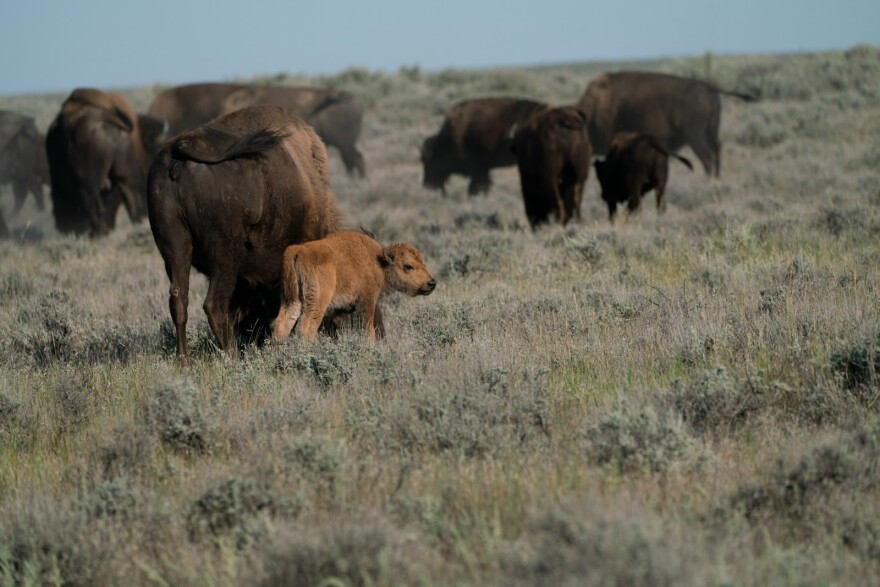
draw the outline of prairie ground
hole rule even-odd
[[[868,585],[880,577],[880,50],[863,45],[844,52],[780,56],[718,56],[633,63],[590,63],[516,69],[377,72],[353,69],[330,77],[275,77],[249,81],[330,86],[351,91],[366,105],[362,146],[369,178],[351,180],[331,149],[333,187],[351,225],[369,227],[382,242],[407,241],[421,248],[440,285],[429,298],[389,297],[384,303],[387,338],[372,347],[359,331],[305,345],[295,338],[273,348],[248,347],[238,362],[219,354],[201,308],[207,282],[196,275],[190,296],[191,367],[183,370],[174,359],[174,336],[167,308],[167,278],[147,224],[132,225],[121,215],[116,231],[103,240],[63,237],[30,200],[19,217],[11,217],[11,194],[3,189],[0,205],[14,235],[0,248],[0,583],[86,585]],[[422,189],[418,146],[439,127],[444,108],[469,96],[510,95],[562,103],[574,102],[597,72],[631,67],[700,76],[729,89],[761,95],[754,104],[723,97],[721,179],[671,163],[667,214],[658,215],[649,196],[638,215],[612,227],[591,173],[580,224],[528,230],[515,167],[496,171],[490,194],[469,199],[464,178],[453,178],[446,196]],[[35,116],[44,131],[65,97],[54,95],[1,97],[0,106]],[[160,86],[126,91],[136,109],[144,111]]]

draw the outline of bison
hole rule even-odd
[[[513,131],[544,104],[530,100],[507,98],[480,98],[460,102],[446,111],[444,120],[438,133],[425,139],[421,151],[421,160],[424,172],[423,185],[429,189],[437,189],[444,193],[447,180],[453,174],[459,174],[470,178],[468,189],[469,196],[488,192],[491,186],[490,169],[513,165],[517,163],[510,149]]]
[[[282,107],[290,114],[301,118],[313,127],[325,144],[338,149],[349,174],[365,176],[366,170],[363,156],[355,146],[360,134],[362,123],[362,108],[348,93],[313,88],[277,86],[255,86],[225,83],[199,83],[180,86],[163,91],[155,97],[149,108],[149,114],[166,119],[169,125],[169,134],[173,136],[208,122],[220,115],[227,114],[244,107],[270,104]]]
[[[627,202],[629,214],[638,210],[642,196],[650,190],[655,190],[657,208],[659,212],[665,211],[664,194],[668,176],[668,153],[655,137],[633,132],[620,132],[614,136],[604,161],[598,160],[594,163],[602,191],[601,196],[608,206],[610,221],[614,221],[618,203]],[[692,170],[692,163],[686,158],[673,153],[673,156]]]
[[[154,98],[148,109],[149,115],[167,120],[169,136],[173,136],[207,122],[224,113],[224,101],[231,94],[248,86],[241,84],[219,83],[197,83],[178,86],[163,91]]]
[[[52,123],[46,137],[46,153],[49,164],[54,217],[58,231],[99,236],[108,233],[114,226],[119,205],[124,204],[132,221],[137,222],[145,216],[145,174],[163,132],[163,122],[148,116],[137,116],[123,96],[117,93],[81,87],[73,91],[63,104],[61,110]]]
[[[607,153],[612,138],[618,131],[631,131],[653,135],[667,151],[674,152],[687,144],[701,161],[707,174],[720,176],[720,142],[718,136],[721,109],[719,94],[733,95],[748,101],[755,100],[753,96],[720,89],[704,81],[665,74],[641,72],[616,72],[602,74],[590,82],[579,102],[579,107],[587,114],[589,121],[588,130],[594,153],[599,156]]]
[[[43,211],[45,204],[42,185],[50,183],[48,164],[44,144],[46,139],[37,129],[33,118],[3,109],[0,113],[0,185],[11,184],[14,196],[14,212],[19,212],[28,194],[33,194],[39,209]]]
[[[178,356],[186,363],[189,357],[186,334],[190,266],[209,277],[209,285],[204,305],[210,327],[221,347],[236,357],[239,351],[234,336],[248,332],[258,340],[279,311],[283,252],[289,245],[319,239],[338,229],[342,217],[329,185],[326,148],[310,126],[276,106],[261,106],[241,109],[170,139],[155,158],[148,177],[148,212],[154,239],[163,258],[170,283],[169,302],[171,317],[176,328]]]
[[[518,129],[514,137],[512,148],[518,166],[526,214],[533,230],[551,214],[564,226],[573,217],[579,219],[584,186],[589,174],[591,151],[585,114],[573,106],[557,107],[545,106]]]
[[[290,114],[298,117],[310,124],[326,145],[338,149],[348,174],[364,177],[366,173],[364,158],[356,146],[361,131],[363,111],[361,107],[349,93],[303,87],[269,86],[241,88],[227,96],[222,105],[222,113],[228,113],[243,107],[272,104],[282,107]]]
[[[275,323],[273,339],[278,341],[286,337],[300,318],[299,331],[305,340],[313,340],[327,311],[344,310],[354,307],[363,313],[366,328],[371,341],[376,342],[374,316],[379,298],[386,293],[399,290],[412,296],[431,294],[437,283],[429,272],[419,251],[409,244],[397,243],[384,247],[368,234],[351,231],[340,231],[319,240],[288,247],[284,254],[281,307]]]

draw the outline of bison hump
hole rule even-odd
[[[214,164],[233,159],[258,157],[280,144],[288,133],[283,129],[262,129],[243,135],[233,133],[223,129],[209,127],[190,133],[186,133],[173,140],[170,146],[170,152],[175,159],[186,160],[207,164]]]

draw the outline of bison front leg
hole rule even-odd
[[[91,236],[102,236],[109,233],[110,229],[107,219],[107,210],[101,190],[96,185],[93,189],[80,189],[77,194],[79,200],[85,209],[89,224],[90,232]]]
[[[492,183],[489,171],[488,169],[478,169],[473,171],[468,188],[468,196],[475,196],[481,194],[487,194],[490,190]]]
[[[606,200],[607,205],[609,213],[609,221],[612,225],[614,224],[617,212],[617,205],[618,205],[616,200]]]
[[[374,320],[374,331],[376,339],[383,339],[385,336],[385,332],[383,316],[381,306],[377,303],[375,307]]]
[[[233,326],[231,320],[230,303],[235,290],[237,278],[235,272],[228,270],[212,274],[210,279],[208,291],[203,306],[211,329],[218,341],[220,348],[226,351],[233,358],[238,358],[238,349],[233,334]]]
[[[377,299],[373,299],[371,300],[366,300],[364,304],[364,313],[367,333],[371,343],[375,344],[377,339],[376,334],[376,326],[375,319],[377,307]]]

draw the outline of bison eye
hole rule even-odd
[[[410,264],[404,264],[404,268],[406,271],[410,271],[413,270],[413,266]]]

